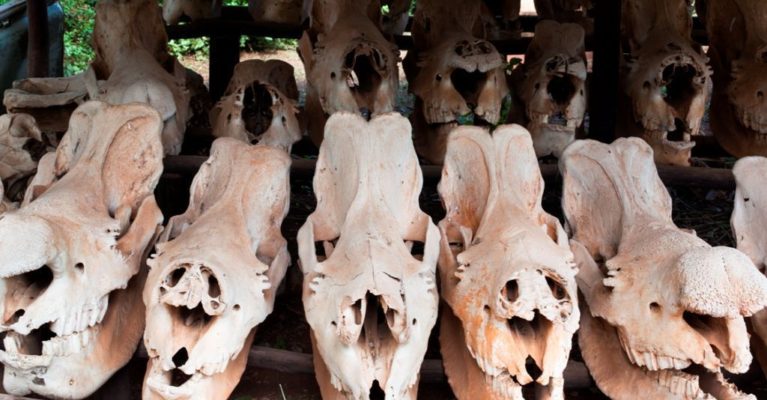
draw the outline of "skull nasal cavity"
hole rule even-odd
[[[566,296],[566,292],[562,284],[555,280],[549,277],[545,278],[551,292],[555,299],[560,300],[564,299]]]
[[[185,274],[186,270],[185,268],[177,268],[166,278],[166,282],[167,286],[171,287],[175,287],[180,281],[184,274]]]
[[[184,365],[188,360],[188,353],[186,348],[184,347],[183,347],[177,351],[172,358],[172,362],[176,367],[180,367]]]
[[[505,296],[508,301],[512,302],[516,301],[519,297],[519,289],[518,284],[516,279],[507,282],[505,286]]]
[[[476,70],[473,72],[468,72],[464,69],[456,68],[451,74],[451,82],[470,108],[474,107],[477,105],[480,93],[484,85],[487,78],[487,74]]]
[[[572,78],[568,75],[563,76],[554,76],[549,82],[547,86],[547,90],[553,101],[559,105],[568,105],[576,93],[576,88],[572,81]]]
[[[697,71],[692,65],[688,64],[681,65],[677,64],[672,64],[667,66],[663,69],[661,90],[665,101],[671,106],[675,108],[689,108],[690,104],[697,93],[693,83],[694,78],[696,77]]]
[[[273,103],[271,94],[267,88],[261,84],[255,83],[246,87],[243,97],[243,108],[241,117],[247,131],[256,136],[261,134],[267,130],[271,124],[273,118],[272,107]]]
[[[351,90],[360,94],[372,93],[376,90],[382,81],[382,77],[378,71],[383,69],[381,58],[377,51],[372,51],[370,55],[364,54],[358,54],[354,51],[347,53],[345,60],[345,67],[348,71],[347,84]]]
[[[217,297],[221,294],[221,290],[218,281],[216,277],[212,275],[211,274],[208,278],[208,295],[213,298]]]
[[[46,265],[41,266],[43,267],[28,272],[5,279],[6,287],[11,287],[22,288],[25,290],[19,290],[17,293],[23,292],[25,297],[22,303],[27,304],[31,302],[43,294],[53,281],[53,271]],[[11,292],[9,295],[13,295]]]

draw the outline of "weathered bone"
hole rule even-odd
[[[3,102],[7,110],[12,113],[26,113],[33,116],[43,131],[56,132],[62,132],[66,131],[71,113],[76,107],[89,99],[86,84],[88,71],[66,78],[31,78],[14,81],[11,88],[4,91]]]
[[[276,292],[290,261],[286,242],[279,229],[289,207],[289,177],[290,157],[282,150],[260,144],[255,146],[230,138],[219,138],[213,144],[210,158],[203,165],[193,181],[189,208],[184,214],[172,217],[157,246],[157,255],[148,262],[151,268],[144,292],[144,301],[147,307],[145,345],[150,356],[143,392],[143,399],[227,399],[244,371],[248,352],[257,327],[272,311]]]
[[[504,125],[495,130],[491,137],[485,129],[474,127],[458,127],[451,133],[439,188],[448,215],[439,223],[442,233],[441,254],[439,266],[442,297],[449,307],[443,307],[440,337],[444,365],[451,386],[458,399],[522,399],[522,385],[534,382],[525,363],[530,357],[542,372],[535,381],[550,399],[563,399],[563,373],[568,361],[573,335],[578,328],[579,312],[577,302],[576,271],[566,234],[556,218],[542,210],[543,181],[529,133],[517,125]]]
[[[0,285],[4,350],[0,351],[0,361],[5,365],[3,387],[12,395],[25,395],[32,392],[48,397],[65,398],[83,398],[95,391],[116,371],[131,359],[142,333],[144,308],[140,297],[145,275],[144,260],[163,218],[152,194],[162,172],[161,120],[159,114],[148,106],[139,104],[112,106],[99,102],[87,102],[72,114],[70,127],[54,155],[43,157],[25,202],[19,210],[5,213],[0,220]]]
[[[470,123],[495,125],[503,121],[502,111],[505,97],[509,94],[504,67],[504,60],[491,43],[472,35],[473,28],[481,24],[479,20],[480,0],[446,2],[435,0],[425,0],[418,3],[412,29],[415,46],[408,54],[405,65],[411,90],[416,97],[416,103],[412,118],[415,134],[416,149],[421,156],[433,163],[442,163],[444,156],[449,132],[460,123]]]
[[[673,398],[684,399],[752,399],[724,380],[721,368],[733,373],[744,373],[752,360],[744,318],[767,306],[767,280],[743,253],[727,247],[711,247],[693,233],[678,228],[671,220],[671,199],[657,174],[650,146],[638,138],[618,139],[611,146],[592,141],[576,142],[566,149],[560,162],[564,181],[563,209],[573,236],[572,247],[580,270],[576,278],[584,299],[579,340],[582,355],[597,384],[604,393],[615,399]]]
[[[299,52],[305,67],[307,80],[306,109],[308,130],[312,140],[318,147],[322,140],[323,128],[328,116],[340,111],[359,113],[367,117],[380,115],[394,110],[398,85],[398,51],[394,44],[386,40],[371,17],[378,16],[377,12],[369,12],[371,1],[340,0],[326,1],[317,0],[310,3],[311,25],[299,41]]]
[[[221,0],[164,0],[162,11],[162,15],[163,19],[167,25],[177,25],[184,15],[193,21],[201,19],[216,17],[220,15],[222,3]]]
[[[535,30],[535,35],[526,53],[524,63],[514,69],[510,78],[514,91],[514,107],[511,113],[511,121],[524,125],[532,136],[537,157],[541,157],[549,155],[560,156],[565,147],[575,139],[576,134],[582,134],[582,127],[587,104],[587,71],[584,40],[585,32],[580,25],[570,23],[560,24],[554,21],[547,20],[537,23]]]
[[[419,208],[418,199],[422,184],[422,174],[412,145],[410,125],[404,117],[393,113],[375,117],[368,123],[360,116],[349,113],[337,113],[329,118],[317,165],[313,186],[318,198],[318,206],[299,231],[297,239],[304,278],[303,301],[308,322],[311,328],[317,378],[324,399],[367,399],[375,380],[390,399],[415,399],[420,366],[426,351],[429,334],[436,321],[438,300],[435,272],[439,249],[439,230]],[[316,242],[322,243],[324,258],[315,253]],[[423,256],[411,252],[421,252],[413,243],[423,243]]]
[[[39,143],[43,142],[42,134],[33,117],[26,114],[5,114],[0,117],[0,179],[5,186],[10,187],[17,183],[25,180],[33,174],[37,167],[37,162],[26,146],[31,139]],[[24,187],[18,190],[23,193]]]
[[[299,140],[302,134],[297,115],[298,91],[292,66],[282,61],[276,60],[263,61],[259,60],[247,60],[236,65],[233,76],[224,95],[211,112],[210,118],[214,136],[221,137],[232,137],[245,142],[257,142],[281,148],[289,153],[292,144]]]
[[[765,98],[767,87],[767,28],[767,3],[756,0],[721,0],[706,2],[706,23],[710,44],[708,52],[714,72],[713,78],[714,88],[711,103],[710,122],[713,133],[720,145],[728,152],[739,157],[750,155],[767,155],[767,104]]]
[[[304,0],[249,0],[248,5],[248,10],[255,21],[262,22],[289,24],[301,24],[304,16],[303,13]]]
[[[711,89],[711,72],[701,47],[691,39],[692,21],[686,0],[623,0],[622,27],[624,41],[628,43],[630,55],[622,67],[621,78],[621,96],[618,116],[619,122],[618,134],[625,136],[638,136],[643,138],[653,147],[656,163],[688,166],[693,144],[691,136],[698,135]]]

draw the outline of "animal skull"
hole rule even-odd
[[[767,29],[764,24],[767,14],[767,4],[756,0],[724,0],[722,1],[707,1],[706,22],[710,43],[708,54],[714,71],[714,89],[711,104],[711,125],[714,135],[721,146],[730,153],[739,157],[750,155],[767,155],[767,121],[764,117],[767,107],[765,92],[767,85]]]
[[[416,48],[409,52],[405,65],[411,90],[416,97],[416,104],[413,116],[413,123],[416,135],[414,139],[419,154],[430,162],[439,164],[443,161],[449,132],[460,124],[495,125],[505,120],[503,115],[504,100],[509,93],[506,81],[504,59],[490,42],[476,37],[472,33],[473,27],[479,23],[479,1],[442,2],[435,0],[425,0],[418,3],[414,19],[412,31]]]
[[[301,139],[301,130],[297,116],[298,89],[295,80],[292,65],[278,60],[263,61],[259,60],[247,60],[236,65],[233,76],[224,95],[211,112],[211,123],[213,127],[213,134],[218,137],[231,137],[247,142],[259,141],[261,143],[279,147],[289,152],[292,144]]]
[[[765,216],[764,212],[767,208],[767,195],[763,188],[762,180],[767,169],[767,158],[753,156],[741,159],[735,165],[733,169],[737,185],[734,204],[734,209],[731,219],[731,223],[738,249],[748,255],[760,271],[764,274],[767,263],[767,233],[765,229]],[[767,310],[762,310],[754,315],[750,321],[757,339],[751,342],[754,346],[754,352],[762,367],[763,371],[767,371]]]
[[[537,16],[542,20],[554,20],[563,23],[567,22],[572,23],[576,23],[584,27],[585,30],[590,33],[593,31],[593,21],[587,17],[587,10],[592,7],[592,0],[534,0],[534,3]]]
[[[301,24],[303,19],[303,10],[304,0],[249,0],[248,5],[248,10],[255,21],[288,24]]]
[[[698,134],[711,88],[711,71],[701,47],[691,39],[692,22],[686,0],[624,0],[623,7],[622,31],[630,53],[622,68],[621,79],[621,104],[619,110],[619,132],[625,136],[640,136],[653,147],[656,163],[688,166],[694,142],[690,138]]]
[[[24,180],[36,171],[37,163],[27,146],[31,138],[38,143],[43,141],[41,132],[32,116],[25,114],[5,114],[0,117],[0,178],[4,184],[11,186],[18,181]]]
[[[150,356],[143,392],[143,399],[227,399],[243,373],[256,328],[272,311],[276,292],[290,261],[286,241],[280,232],[280,226],[289,208],[289,176],[290,158],[285,151],[261,144],[253,146],[231,138],[219,138],[213,144],[210,158],[203,165],[193,181],[189,208],[184,214],[171,218],[157,246],[157,255],[148,262],[151,268],[144,291],[144,301],[147,307],[145,345]]]
[[[137,104],[112,106],[99,102],[87,102],[73,113],[68,130],[53,157],[43,157],[38,175],[35,179],[21,208],[4,214],[0,220],[0,282],[3,343],[0,360],[5,365],[3,385],[8,393],[21,396],[34,392],[45,397],[68,398],[83,398],[95,391],[116,371],[130,360],[142,335],[144,309],[140,297],[145,275],[144,260],[163,218],[152,194],[162,171],[161,119],[156,111],[145,105]]]
[[[426,351],[429,335],[437,317],[438,300],[435,272],[439,249],[439,230],[419,208],[418,199],[422,183],[422,174],[412,145],[410,124],[401,115],[393,113],[375,117],[368,124],[361,116],[349,113],[337,113],[329,118],[317,165],[313,186],[318,198],[318,206],[299,231],[297,239],[304,280],[303,303],[312,334],[315,367],[323,399],[367,399],[375,380],[389,399],[415,399],[420,367]],[[324,250],[324,257],[315,253],[315,245],[318,241]],[[413,243],[422,243],[423,255],[414,255],[418,248]]]
[[[651,148],[640,139],[617,139],[611,146],[592,141],[576,142],[566,149],[560,162],[564,181],[563,208],[573,238],[572,247],[580,269],[576,280],[586,303],[582,315],[579,342],[582,355],[597,384],[604,393],[614,399],[670,398],[679,399],[756,399],[740,392],[722,376],[721,368],[736,374],[746,372],[752,360],[744,316],[749,316],[767,306],[767,280],[743,253],[727,247],[711,247],[693,233],[679,229],[671,220],[671,199],[656,172]]]
[[[451,133],[439,188],[448,215],[440,223],[442,237],[439,267],[442,297],[449,307],[443,307],[440,337],[444,367],[454,392],[459,399],[524,399],[521,386],[536,381],[551,399],[563,399],[563,373],[568,361],[573,335],[578,328],[579,312],[577,304],[576,269],[565,232],[556,218],[542,210],[543,183],[529,133],[524,128],[514,125],[504,125],[495,130],[492,136],[480,127],[459,127]],[[542,372],[537,379],[532,377],[525,365],[530,357]]]
[[[86,72],[64,78],[31,78],[14,81],[11,88],[4,90],[3,103],[7,110],[12,113],[25,113],[34,117],[39,126],[43,131],[58,132],[66,132],[70,115],[75,108],[87,100],[88,94],[86,86]]]
[[[311,1],[311,26],[299,41],[299,52],[305,67],[307,79],[306,110],[309,135],[318,147],[322,140],[323,128],[328,116],[341,111],[360,113],[368,118],[393,111],[398,87],[398,75],[397,62],[399,58],[396,46],[385,39],[375,23],[367,13],[369,2],[348,0],[322,1]]]
[[[587,104],[586,85],[587,71],[584,40],[585,32],[580,25],[570,23],[562,24],[549,20],[543,20],[536,25],[535,34],[526,53],[524,63],[513,70],[510,80],[515,92],[515,103],[521,105],[512,109],[511,120],[523,125],[531,132],[537,157],[552,155],[559,157],[566,146],[574,140],[577,133],[581,134]]]
[[[163,19],[167,25],[173,25],[178,24],[180,20],[183,16],[187,16],[192,21],[220,16],[222,3],[220,0],[164,0],[162,11],[162,15]]]

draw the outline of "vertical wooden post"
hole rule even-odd
[[[621,53],[620,46],[621,0],[596,0],[595,5],[593,45],[593,70],[590,87],[589,137],[605,142],[610,142],[616,137],[615,133],[618,109],[619,79]]]
[[[209,89],[213,101],[218,101],[223,94],[233,73],[234,67],[239,61],[239,35],[228,33],[226,34],[215,34],[210,36],[209,65]]]
[[[44,77],[48,75],[49,71],[49,48],[48,25],[47,0],[27,0],[28,34],[27,59],[27,69],[28,77]]]

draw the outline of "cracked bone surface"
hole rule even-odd
[[[336,113],[326,123],[325,139],[320,149],[314,181],[314,191],[318,199],[317,207],[299,231],[297,239],[301,266],[304,276],[303,303],[311,332],[317,378],[324,399],[367,399],[376,382],[389,399],[416,399],[419,370],[427,348],[428,339],[437,317],[438,297],[435,279],[440,233],[427,214],[420,210],[418,200],[422,185],[422,173],[411,141],[411,128],[406,118],[395,113],[378,116],[367,122],[360,116],[350,113]]]
[[[379,11],[371,12],[371,5],[379,4],[371,0],[315,0],[309,2],[311,24],[299,41],[298,48],[305,69],[307,80],[305,109],[309,136],[318,147],[322,141],[324,128],[328,116],[340,111],[359,113],[367,118],[394,111],[399,80],[397,64],[399,57],[397,47],[383,36],[377,25],[377,16]]]
[[[737,185],[731,222],[733,233],[737,243],[737,248],[749,256],[759,270],[764,274],[767,263],[767,190],[765,190],[763,180],[767,173],[767,158],[752,156],[741,159],[737,162],[733,169]],[[762,310],[754,315],[751,319],[751,323],[755,336],[752,340],[754,353],[763,370],[767,375],[767,310]]]
[[[417,3],[412,30],[415,47],[408,54],[403,66],[406,72],[412,93],[416,96],[415,108],[411,117],[415,133],[414,142],[419,155],[432,163],[441,164],[444,158],[449,132],[460,124],[495,125],[503,121],[502,109],[508,100],[509,91],[506,80],[504,59],[489,41],[476,37],[473,33],[481,23],[479,19],[481,0],[457,1],[422,0]]]
[[[763,309],[767,303],[767,280],[744,253],[731,248],[710,246],[691,232],[680,229],[672,221],[671,198],[657,174],[650,145],[638,138],[622,138],[609,145],[589,140],[576,142],[566,149],[559,163],[564,182],[562,204],[567,223],[572,234],[571,244],[579,269],[576,279],[583,297],[579,341],[582,356],[600,389],[612,399],[756,399],[743,393],[724,379],[722,368],[732,373],[744,373],[752,361],[744,317]]]
[[[577,134],[581,134],[587,103],[587,70],[584,39],[585,33],[580,25],[569,23],[561,24],[554,21],[547,20],[537,23],[535,30],[535,35],[525,55],[524,63],[514,69],[510,77],[511,85],[514,89],[514,104],[519,105],[511,110],[510,121],[523,125],[530,131],[535,148],[536,156],[541,157],[551,155],[559,157],[566,146],[572,142]]]
[[[629,45],[623,51],[630,53],[623,61],[620,80],[621,90],[618,111],[618,133],[623,136],[640,136],[652,146],[656,163],[688,166],[694,142],[691,137],[699,134],[701,123],[711,91],[711,71],[701,47],[691,39],[692,21],[686,0],[623,0],[622,29],[623,41]]]
[[[3,214],[0,222],[0,281],[3,345],[0,360],[4,365],[3,387],[9,394],[23,396],[33,392],[42,396],[60,398],[83,398],[94,392],[115,372],[130,360],[139,342],[144,327],[144,307],[140,298],[145,276],[144,260],[163,218],[152,194],[162,172],[161,118],[155,110],[144,104],[112,106],[99,102],[86,102],[73,113],[68,130],[56,151],[44,156],[20,209]]]
[[[448,215],[439,223],[442,236],[439,266],[441,295],[447,304],[441,314],[440,341],[445,372],[458,399],[523,399],[522,386],[535,381],[544,398],[563,399],[563,373],[569,357],[573,334],[578,329],[579,311],[577,303],[576,268],[565,231],[556,218],[542,210],[541,203],[544,185],[529,133],[519,125],[505,125],[496,129],[491,137],[483,127],[458,127],[450,134],[439,190]],[[526,365],[529,358],[537,366],[532,370]]]
[[[211,112],[210,118],[214,136],[221,137],[231,137],[248,143],[257,141],[261,144],[271,145],[290,152],[291,145],[301,139],[302,132],[297,116],[298,91],[293,68],[290,64],[279,60],[249,60],[236,64],[232,78],[224,95]]]
[[[157,255],[148,261],[150,269],[144,291],[144,299],[147,309],[144,341],[149,357],[143,392],[143,399],[227,399],[237,384],[246,366],[248,354],[257,327],[272,311],[277,290],[290,262],[286,241],[279,230],[289,208],[289,176],[290,158],[284,150],[263,144],[253,145],[231,138],[218,138],[213,144],[210,157],[202,166],[192,183],[189,207],[185,213],[171,218],[156,247]]]
[[[222,3],[222,0],[164,0],[162,7],[162,15],[164,22],[168,25],[173,25],[178,24],[182,17],[186,16],[192,21],[220,16]]]
[[[714,84],[710,110],[710,122],[713,133],[718,143],[728,152],[738,157],[753,155],[767,156],[767,101],[764,96],[767,89],[767,3],[759,0],[721,0],[706,2],[705,19],[710,42],[708,53],[714,72],[713,78]]]

